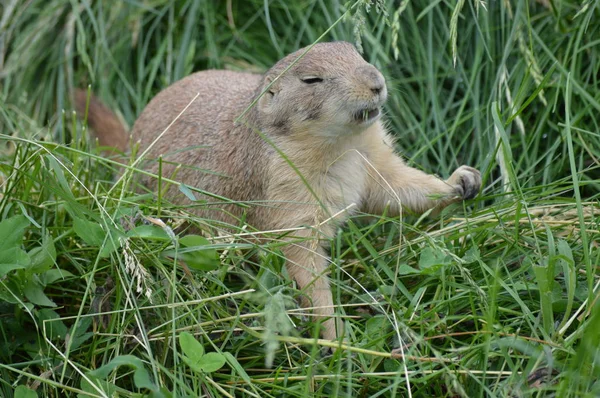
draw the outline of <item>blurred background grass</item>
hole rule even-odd
[[[522,185],[548,183],[570,174],[564,136],[566,83],[570,78],[574,113],[571,118],[581,130],[574,131],[576,161],[584,172],[581,179],[599,188],[592,180],[599,177],[593,159],[597,159],[596,115],[600,109],[597,91],[599,25],[591,22],[598,11],[596,2],[558,2],[553,6],[528,1],[508,2],[459,1],[456,5],[442,2],[373,2],[350,3],[313,1],[285,2],[122,1],[113,3],[52,1],[8,1],[3,11],[0,57],[3,102],[11,108],[1,119],[9,130],[20,117],[33,119],[39,126],[50,126],[55,138],[60,138],[62,109],[70,110],[69,89],[87,84],[131,125],[146,103],[161,89],[191,72],[211,68],[263,71],[287,53],[313,42],[331,27],[324,40],[345,40],[362,43],[365,58],[380,68],[387,78],[391,94],[387,109],[391,128],[398,133],[400,147],[424,169],[446,173],[461,163],[492,168],[499,135],[493,130],[492,103],[497,102],[519,172],[523,174]]]

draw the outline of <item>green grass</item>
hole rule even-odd
[[[599,396],[600,324],[599,292],[600,170],[600,8],[597,2],[553,1],[550,9],[535,1],[401,2],[359,2],[317,1],[126,1],[32,0],[24,3],[6,0],[0,20],[0,142],[0,397],[210,396],[497,397]],[[300,294],[284,272],[280,251],[282,234],[274,232],[270,241],[258,247],[242,229],[233,237],[189,237],[175,227],[185,220],[199,226],[213,223],[193,216],[188,208],[172,206],[160,193],[135,193],[135,169],[116,185],[113,178],[119,165],[90,147],[84,127],[74,120],[69,102],[70,89],[87,85],[130,125],[158,90],[194,71],[209,68],[263,71],[287,53],[314,42],[326,32],[324,40],[360,41],[366,58],[385,74],[391,94],[386,108],[388,126],[398,136],[398,149],[413,166],[447,177],[461,163],[481,169],[485,186],[479,198],[444,211],[438,218],[354,218],[331,242],[333,290],[346,324],[347,344],[330,354],[308,312],[297,305]]]

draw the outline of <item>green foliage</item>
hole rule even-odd
[[[186,332],[180,334],[179,339],[179,343],[183,352],[184,356],[182,357],[185,363],[194,371],[200,373],[212,373],[222,368],[226,364],[226,359],[224,355],[218,352],[204,353],[204,347],[190,334]]]
[[[32,248],[27,253],[23,248],[23,238],[31,224],[28,218],[22,215],[17,215],[0,221],[0,275],[4,282],[0,287],[0,299],[9,303],[21,303],[31,309],[33,305],[45,307],[56,307],[55,303],[44,294],[45,285],[59,281],[71,275],[68,271],[60,275],[56,269],[52,269],[56,260],[56,250],[50,237],[45,235],[41,244]]]
[[[176,257],[183,261],[191,268],[203,271],[209,271],[217,269],[219,265],[219,257],[217,252],[207,239],[198,235],[188,235],[178,238],[179,245],[178,249],[169,250],[162,253],[166,256]]]
[[[34,391],[22,385],[16,388],[14,394],[14,398],[37,398],[38,396],[35,391]]]
[[[0,21],[0,373],[0,397],[172,396],[402,396],[427,397],[598,396],[599,312],[598,306],[600,138],[600,45],[600,6],[594,1],[319,1],[153,1],[7,0]],[[347,40],[361,45],[364,57],[383,71],[390,89],[385,118],[409,164],[445,177],[463,163],[483,171],[485,186],[481,197],[431,218],[355,218],[332,239],[331,282],[346,332],[345,346],[333,352],[317,338],[318,325],[297,303],[303,296],[286,275],[279,234],[259,242],[247,239],[252,231],[234,226],[227,237],[214,236],[224,226],[193,215],[193,209],[171,205],[166,198],[136,185],[137,168],[122,175],[122,163],[94,149],[83,126],[71,114],[70,91],[87,85],[130,125],[158,91],[193,71],[211,68],[263,71],[286,54],[321,38],[325,40]],[[176,186],[198,206],[205,206],[192,187]]]
[[[105,365],[90,373],[91,376],[103,379],[106,379],[112,371],[121,366],[128,366],[134,370],[134,382],[137,388],[144,388],[152,390],[156,390],[156,387],[152,381],[150,375],[146,369],[144,363],[137,357],[129,355],[123,355],[115,358]]]
[[[21,269],[25,268],[31,264],[31,258],[26,252],[21,249],[21,242],[25,234],[25,230],[29,223],[28,219],[23,216],[16,216],[0,222],[0,238],[2,242],[0,245],[0,276],[4,276],[9,272],[15,269]]]

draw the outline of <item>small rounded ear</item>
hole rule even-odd
[[[262,92],[265,92],[261,96],[258,101],[258,106],[259,110],[263,111],[267,111],[272,104],[273,100],[277,93],[277,88],[278,82],[273,82],[272,76],[266,76],[263,83],[262,88]]]

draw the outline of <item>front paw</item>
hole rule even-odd
[[[454,171],[450,178],[446,181],[456,190],[456,194],[460,196],[463,200],[472,199],[477,195],[481,187],[481,174],[478,170],[468,166],[463,165]]]

